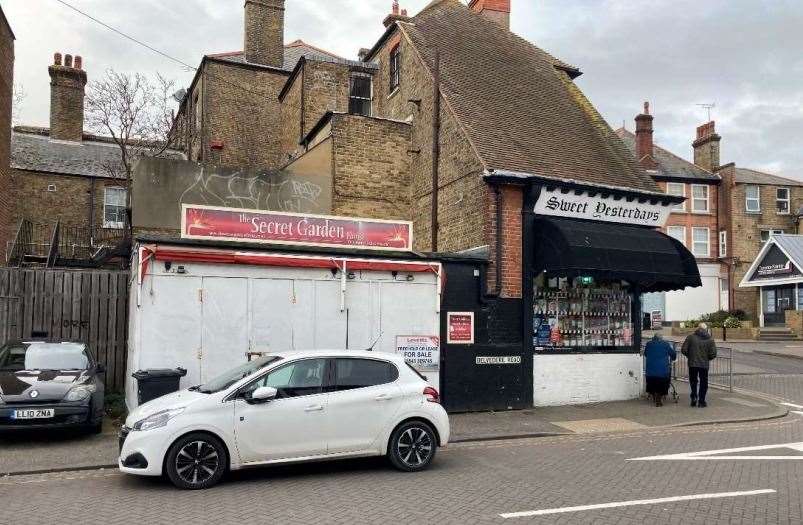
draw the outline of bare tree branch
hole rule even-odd
[[[109,69],[101,79],[88,83],[85,106],[85,120],[88,128],[99,135],[110,136],[120,149],[120,164],[106,167],[112,177],[124,179],[127,192],[127,208],[131,207],[131,184],[134,164],[139,157],[161,157],[174,146],[174,138],[171,134],[173,115],[171,103],[175,82],[157,74],[155,82],[140,73],[128,74]]]

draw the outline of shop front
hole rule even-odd
[[[803,235],[771,235],[746,273],[739,287],[744,288],[759,288],[759,322],[761,327],[775,327],[787,325],[788,312],[801,309],[800,299],[801,299],[800,289],[803,279]]]
[[[701,282],[695,259],[682,244],[659,231],[674,203],[669,196],[640,194],[571,186],[545,186],[531,189],[532,213],[525,213],[523,240],[526,321],[532,328],[531,337],[533,368],[533,404],[537,406],[584,403],[636,398],[642,390],[641,330],[641,297],[644,293],[669,291],[701,286]]]

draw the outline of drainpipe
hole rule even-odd
[[[88,219],[90,240],[90,245],[94,246],[95,214],[95,202],[96,184],[96,180],[93,176],[90,180],[89,203]]]
[[[434,55],[433,86],[433,110],[432,129],[433,133],[432,146],[432,171],[431,214],[431,251],[438,252],[438,218],[439,168],[440,148],[439,141],[440,137],[441,121],[440,110],[441,106],[440,99],[440,54],[436,48]]]
[[[498,184],[494,186],[496,215],[495,234],[496,247],[495,276],[495,293],[497,296],[501,295],[502,271],[502,240],[501,227],[503,214],[502,211],[502,200],[501,191]]]

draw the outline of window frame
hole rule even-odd
[[[727,230],[720,230],[719,235],[719,244],[718,249],[719,257],[727,257]]]
[[[686,197],[686,184],[681,182],[667,182],[666,189],[666,194],[669,195]],[[674,205],[670,211],[674,213],[686,213],[686,203],[685,199],[682,203]],[[680,186],[681,190],[681,194],[672,193],[670,190],[671,185]]]
[[[761,213],[761,187],[758,185],[745,185],[745,213],[752,213],[756,214]],[[749,197],[749,191],[755,187],[756,193],[756,197]],[[755,201],[756,205],[757,205],[756,209],[750,209],[750,201]]]
[[[389,55],[389,76],[388,80],[389,90],[389,96],[395,93],[399,88],[401,84],[401,50],[400,43],[396,43],[391,49]]]
[[[103,209],[103,228],[108,229],[123,229],[125,226],[125,219],[127,195],[127,189],[120,186],[104,186]],[[119,208],[121,207],[123,211],[123,221],[111,221],[107,220],[107,209],[111,206]],[[121,191],[123,194],[123,204],[112,204],[108,202],[108,197],[110,190]]]
[[[272,401],[279,401],[287,399],[294,399],[319,395],[326,394],[330,391],[331,379],[331,368],[332,366],[328,357],[311,356],[289,361],[278,361],[276,366],[269,369],[252,380],[236,389],[233,395],[227,396],[224,401],[234,398],[247,399],[246,394],[251,391],[253,386],[265,380],[268,376],[285,368],[299,363],[303,361],[320,360],[324,362],[323,371],[323,375],[321,383],[321,388],[319,392],[311,393],[297,396],[281,397],[277,397]]]
[[[767,242],[768,242],[771,237],[776,234],[780,234],[783,235],[786,231],[782,229],[760,229],[759,240],[762,246]],[[767,235],[767,240],[763,239],[763,235],[766,231]]]
[[[684,247],[687,247],[688,243],[687,244],[686,226],[678,225],[671,225],[666,227],[666,234],[670,237],[681,242]],[[671,229],[679,230],[683,232],[683,240],[679,239],[669,233]]]
[[[400,372],[395,363],[382,359],[366,357],[346,356],[336,357],[329,357],[330,363],[330,383],[328,388],[332,393],[345,392],[388,385],[395,383],[400,377]],[[352,388],[340,389],[337,382],[337,361],[344,360],[371,361],[381,363],[387,366],[391,367],[392,371],[395,372],[395,377],[391,380],[386,382]]]
[[[351,72],[349,76],[349,114],[362,116],[373,117],[373,103],[374,95],[373,76],[369,74],[356,72]],[[366,79],[369,83],[369,94],[368,98],[354,95],[352,90],[353,84],[355,78]],[[364,101],[368,101],[368,112],[367,114],[355,112],[352,111],[352,100]]]
[[[691,253],[696,257],[705,258],[709,258],[711,255],[711,247],[710,228],[706,227],[692,227],[691,248]],[[695,231],[706,231],[706,254],[698,253],[697,254],[696,245],[702,242],[695,239]]]
[[[691,209],[692,213],[703,214],[708,214],[711,212],[710,207],[710,189],[708,185],[698,184],[691,184]],[[696,207],[696,202],[704,199],[701,197],[695,197],[694,193],[696,188],[703,188],[705,192],[705,210],[698,210]]]
[[[787,215],[791,214],[791,191],[789,187],[776,187],[776,213],[779,215]],[[779,211],[778,204],[785,201],[786,205],[786,211]],[[779,198],[778,193],[782,190],[786,191],[786,198],[784,199]]]

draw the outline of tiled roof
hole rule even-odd
[[[735,168],[735,183],[759,184],[786,186],[792,186],[803,187],[803,181],[799,180],[782,177],[750,169],[742,168]]]
[[[120,149],[111,139],[86,135],[81,143],[49,139],[49,131],[45,128],[15,128],[12,132],[10,166],[15,169],[63,174],[111,178],[116,178],[121,170]],[[171,151],[168,156],[172,158],[184,158],[183,154]]]
[[[657,164],[657,174],[650,175],[670,178],[685,179],[693,181],[719,181],[720,177],[678,156],[659,146],[654,145],[653,150],[653,158]],[[627,148],[635,155],[636,153],[636,139],[635,134],[623,128],[616,130],[616,134],[621,138]]]
[[[332,60],[346,60],[334,54],[299,40],[293,42],[285,45],[284,58],[284,63],[281,69],[288,71],[292,71],[302,56],[315,57]],[[211,54],[207,55],[208,57],[229,62],[241,64],[249,64],[245,59],[244,51],[236,51],[227,53]]]
[[[657,185],[640,167],[611,129],[565,73],[555,69],[555,59],[534,45],[468,9],[457,0],[441,0],[432,3],[412,19],[412,23],[398,23],[430,68],[434,62],[432,48],[440,49],[442,90],[447,103],[463,127],[486,169],[530,174],[544,178],[620,187],[653,192],[659,191]]]

